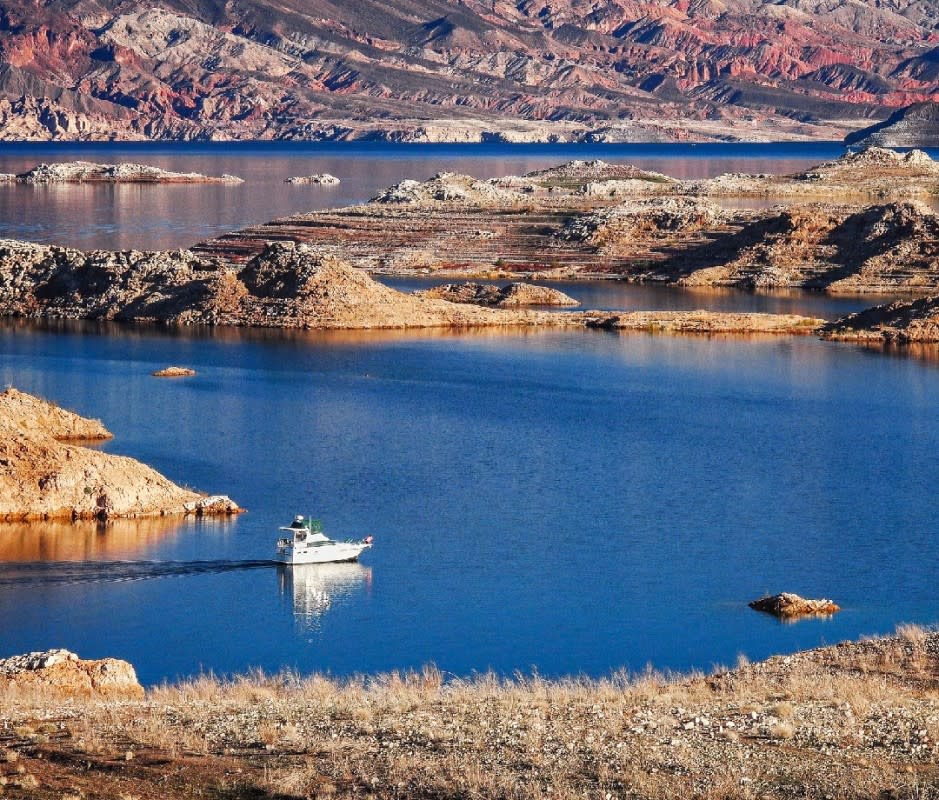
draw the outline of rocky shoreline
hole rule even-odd
[[[835,645],[692,676],[616,675],[604,680],[478,677],[448,680],[431,666],[418,673],[359,677],[343,681],[322,676],[256,675],[222,680],[210,676],[150,689],[141,698],[125,667],[113,672],[124,692],[89,692],[84,663],[58,654],[66,686],[52,691],[41,667],[32,679],[0,678],[0,772],[6,796],[39,798],[188,797],[205,794],[228,797],[453,798],[455,789],[474,798],[627,797],[642,800],[673,798],[816,798],[929,800],[939,782],[939,633],[905,625],[893,636]]]
[[[106,453],[81,445],[112,438],[100,421],[87,419],[11,387],[0,393],[0,521],[17,521],[67,519],[109,519],[129,517],[179,515],[226,515],[238,513],[242,510],[227,497],[206,495],[178,486],[151,468],[131,458]]]
[[[561,312],[525,309],[522,300],[568,302],[539,287],[490,291],[502,300],[484,305],[406,294],[380,284],[369,275],[313,247],[285,242],[272,244],[242,265],[233,265],[185,251],[148,253],[96,251],[89,253],[50,246],[0,240],[0,315],[32,319],[84,319],[153,322],[174,325],[214,325],[334,330],[502,327],[593,327],[710,333],[744,331],[786,333],[811,333],[825,321],[801,317],[707,312],[656,312],[625,314],[593,311]]]

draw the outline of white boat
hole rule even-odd
[[[276,561],[292,565],[356,561],[361,553],[372,546],[372,537],[368,536],[359,541],[337,541],[329,539],[323,534],[321,523],[317,520],[305,520],[303,516],[298,515],[290,525],[278,528],[286,534],[278,539],[276,546]]]

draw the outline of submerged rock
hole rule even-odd
[[[55,649],[13,656],[0,660],[0,689],[37,689],[43,692],[76,696],[107,696],[142,697],[144,693],[132,665],[126,661],[110,658],[95,660],[82,660],[74,653],[64,649]]]
[[[792,593],[783,593],[765,597],[749,602],[749,608],[784,618],[792,618],[804,616],[828,616],[840,610],[840,606],[828,599],[806,599]]]

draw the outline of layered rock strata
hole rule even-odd
[[[835,139],[910,102],[938,99],[934,54],[936,9],[933,0],[899,0],[893,3],[804,0],[793,6],[732,0],[720,4],[610,0],[599,5],[565,0],[544,4],[438,0],[417,4],[394,0],[339,4],[316,0],[130,4],[109,0],[34,3],[12,0],[3,6],[0,133],[4,138],[114,138],[441,141],[602,141]]]
[[[865,146],[876,145],[884,147],[939,147],[939,102],[923,102],[910,105],[895,111],[884,121],[851,133],[845,137],[845,143],[854,146]]]
[[[303,241],[370,272],[477,278],[540,278],[613,277],[678,285],[753,288],[806,288],[836,292],[939,292],[939,216],[926,200],[939,195],[939,166],[923,153],[868,149],[790,176],[723,176],[707,181],[678,181],[630,166],[578,161],[523,176],[485,180],[444,172],[424,181],[401,181],[362,206],[298,215],[228,234],[195,247],[195,253],[241,265],[273,241]],[[779,198],[781,205],[759,210],[733,208],[729,196]],[[819,197],[837,198],[837,202],[811,201]]]
[[[151,468],[132,459],[81,446],[76,442],[108,439],[112,435],[97,421],[83,418],[36,397],[9,388],[0,395],[0,520],[72,518],[102,519],[169,514],[231,514],[240,510],[230,499],[218,496],[208,497],[178,486]]]

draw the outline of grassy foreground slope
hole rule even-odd
[[[498,679],[490,675],[445,682],[437,669],[341,681],[318,677],[252,675],[229,680],[206,677],[150,690],[144,699],[81,699],[7,689],[0,699],[0,767],[3,797],[69,798],[305,798],[623,798],[918,798],[939,798],[939,634],[907,625],[893,637],[850,643],[701,675],[680,677],[615,675],[605,680]]]

